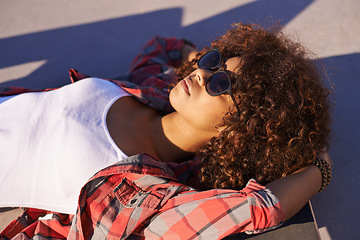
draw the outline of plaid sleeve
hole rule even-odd
[[[55,89],[57,88],[51,88],[39,90],[35,90],[28,88],[19,87],[15,87],[9,86],[11,87],[0,87],[0,97],[5,96],[9,96],[16,95],[29,92],[37,92],[50,91]]]
[[[188,42],[183,39],[158,37],[154,37],[143,47],[130,66],[129,73],[122,77],[117,78],[116,80],[128,81],[143,86],[155,86],[158,88],[166,89],[166,91],[177,83],[177,78],[174,72],[174,67],[179,66],[182,62],[182,47]]]
[[[230,190],[211,190],[203,192],[191,192],[182,194],[171,199],[168,202],[161,210],[159,214],[152,218],[148,226],[142,231],[146,239],[220,239],[232,234],[241,232],[252,233],[257,233],[271,229],[281,225],[284,220],[285,216],[277,198],[267,189],[254,181],[250,181],[245,189],[241,192]]]
[[[250,180],[248,184],[244,190],[250,192],[247,195],[247,199],[249,206],[251,219],[251,223],[249,225],[245,230],[246,234],[260,233],[266,231],[271,230],[278,227],[282,225],[285,220],[285,212],[281,206],[279,201],[277,197],[267,188],[259,184],[254,180]]]
[[[27,88],[17,87],[0,87],[0,97],[2,96],[6,96],[15,95],[28,92],[31,92],[31,90]]]
[[[21,239],[66,239],[70,228],[73,215],[57,213],[44,210],[30,208],[26,208],[22,215],[18,218],[9,224],[1,233],[0,238],[5,240],[10,239],[14,240]]]
[[[182,49],[187,40],[182,39],[161,37],[157,36],[152,39],[144,46],[140,52],[133,61],[130,66],[130,72],[133,76],[132,78],[133,82],[138,83],[152,75],[158,75],[165,72],[171,67],[176,67],[180,65],[182,61]]]

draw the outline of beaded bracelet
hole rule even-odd
[[[332,175],[331,167],[329,163],[323,159],[319,158],[316,158],[314,162],[312,164],[316,166],[320,169],[322,177],[322,185],[319,191],[317,192],[320,192],[326,188],[329,185]]]

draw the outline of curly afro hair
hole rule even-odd
[[[200,150],[202,157],[202,162],[200,178],[203,189],[220,188],[242,189],[251,178],[264,184],[287,175],[311,163],[322,149],[328,146],[328,139],[330,131],[330,118],[328,96],[330,91],[323,86],[321,73],[314,61],[310,59],[303,47],[289,39],[277,28],[266,30],[259,26],[236,23],[231,29],[211,43],[212,48],[217,47],[224,58],[240,57],[241,65],[238,72],[232,74],[232,90],[240,111],[231,111],[224,116],[219,136],[211,139],[209,143]],[[211,48],[205,47],[191,63],[186,63],[177,69],[177,74],[181,78],[191,73],[198,58]]]

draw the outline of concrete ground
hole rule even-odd
[[[333,103],[333,128],[330,152],[334,161],[333,178],[330,187],[313,198],[312,202],[322,239],[359,239],[360,231],[359,191],[360,183],[360,131],[358,127],[360,120],[360,101],[358,95],[360,87],[360,1],[356,0],[256,0],[195,0],[170,1],[160,0],[102,0],[65,0],[59,1],[37,0],[0,0],[0,86],[21,86],[35,88],[59,87],[69,82],[67,70],[71,67],[88,74],[101,77],[114,77],[126,72],[127,68],[141,46],[154,35],[186,37],[201,47],[220,34],[233,22],[238,21],[259,23],[267,25],[278,20],[284,26],[284,30],[300,41],[323,60],[334,86]],[[19,214],[17,210],[8,211],[2,210],[0,214],[1,229],[11,219],[6,214]]]

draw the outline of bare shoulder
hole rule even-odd
[[[116,144],[125,154],[129,156],[141,153],[153,154],[152,149],[148,141],[149,138],[147,136],[149,131],[151,119],[159,114],[155,110],[140,102],[130,95],[119,99],[111,106],[107,114],[106,122],[109,133]]]

